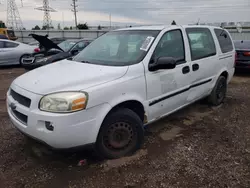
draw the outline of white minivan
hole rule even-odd
[[[56,149],[65,149],[91,145],[105,158],[116,158],[133,153],[142,145],[144,136],[144,126],[186,106],[200,99],[207,97],[209,102],[214,105],[218,105],[222,103],[226,95],[227,85],[234,75],[235,51],[230,34],[223,28],[207,26],[171,26],[152,26],[122,29],[108,32],[97,39],[71,60],[65,60],[25,73],[14,80],[7,93],[7,107],[9,116],[15,127],[23,133]]]

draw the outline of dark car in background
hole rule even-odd
[[[21,59],[21,63],[22,67],[28,70],[30,70],[58,61],[75,56],[77,54],[93,41],[93,39],[74,39],[66,40],[57,45],[45,36],[32,36],[35,38],[39,41],[40,45],[44,47],[41,51],[38,52],[33,54],[28,54],[24,55]]]
[[[4,39],[8,40],[8,37],[5,35],[0,34],[0,39]]]
[[[50,39],[53,43],[58,44],[66,40],[64,38],[56,37],[48,37],[48,39]],[[34,45],[39,46],[39,42],[35,40],[32,42],[28,43],[28,44],[33,46]]]
[[[240,41],[234,41],[234,43],[236,51],[236,62],[235,66],[236,70],[250,70],[250,40],[242,40]]]

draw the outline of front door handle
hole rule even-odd
[[[192,70],[195,71],[197,71],[199,69],[199,65],[197,64],[193,64],[192,66]]]
[[[186,66],[182,68],[182,73],[185,74],[189,73],[190,71],[190,67],[188,66]]]

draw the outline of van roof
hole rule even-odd
[[[208,28],[215,28],[222,29],[222,28],[214,26],[204,25],[156,25],[152,26],[146,26],[132,27],[128,28],[118,29],[116,30],[159,30],[168,29],[166,28],[171,29],[173,29],[182,28],[180,27],[185,28],[198,28],[196,27],[205,28],[203,27]]]

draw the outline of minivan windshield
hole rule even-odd
[[[84,49],[76,56],[73,59],[73,61],[87,63],[104,65],[113,66],[125,66],[138,63],[144,58],[146,54],[154,40],[160,32],[159,30],[121,30],[117,31],[112,31],[105,34],[95,40]]]

